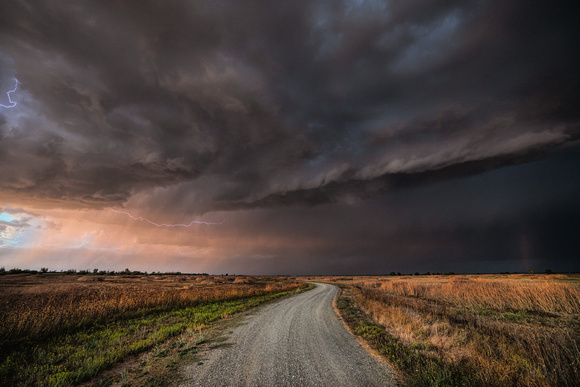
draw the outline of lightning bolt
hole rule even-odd
[[[173,224],[157,223],[150,220],[144,217],[139,216],[137,217],[128,212],[120,211],[113,209],[109,209],[113,212],[126,215],[130,218],[134,220],[140,221],[144,221],[152,225],[159,227],[181,227],[188,228],[195,224],[214,225],[219,225],[224,223],[224,221],[220,222],[220,223],[200,221],[196,220],[191,221],[189,224]]]
[[[0,103],[0,107],[8,108],[12,108],[16,106],[17,104],[16,102],[11,100],[11,98],[10,94],[16,91],[18,86],[18,81],[19,80],[15,79],[16,84],[13,90],[9,91],[6,93],[8,98],[8,101],[12,104],[9,106],[1,104]]]

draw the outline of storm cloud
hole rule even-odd
[[[512,260],[514,241],[523,241],[521,227],[528,224],[540,250],[568,261],[574,244],[541,229],[542,222],[576,225],[579,213],[573,197],[580,192],[578,183],[580,123],[580,63],[578,14],[574,2],[516,1],[346,1],[238,2],[138,1],[34,2],[21,0],[0,4],[0,89],[8,91],[19,81],[17,92],[10,94],[17,107],[0,109],[0,197],[5,203],[35,208],[88,211],[116,208],[134,209],[165,221],[215,213],[246,220],[240,226],[261,235],[304,242],[310,248],[290,251],[283,242],[267,254],[268,246],[256,247],[254,253],[275,256],[321,257],[316,267],[327,267],[329,260],[348,251],[354,261],[337,267],[336,272],[347,272],[348,266],[376,272],[402,258],[462,260],[469,248],[488,246],[473,260],[484,261],[497,254]],[[570,171],[556,179],[559,185],[535,191],[546,196],[534,201],[528,192],[496,202],[519,209],[510,219],[503,215],[485,220],[484,203],[497,192],[509,192],[501,171],[508,169],[523,186],[532,186],[552,171],[550,166]],[[441,197],[453,197],[459,188],[482,181],[494,185],[480,199],[451,201],[445,215],[434,212],[433,196],[418,194],[442,186]],[[401,207],[386,228],[375,225],[366,231],[365,221],[390,212],[392,207]],[[304,224],[318,224],[319,244],[316,249],[304,232]],[[229,229],[226,223],[221,232],[235,238],[250,238],[245,232]],[[277,228],[259,216],[292,218]],[[334,241],[362,234],[348,246],[330,248]],[[415,250],[398,242],[415,238]],[[457,207],[471,215],[460,222]],[[454,218],[444,225],[436,226],[441,217]],[[0,92],[0,103],[8,104],[6,95]],[[422,217],[415,216],[416,207],[422,207]],[[290,271],[292,259],[284,258]]]

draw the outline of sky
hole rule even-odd
[[[580,271],[580,16],[574,1],[428,0],[396,1],[347,0],[271,1],[13,1],[0,2],[0,266],[26,268],[167,271],[246,274],[371,274],[429,272]]]

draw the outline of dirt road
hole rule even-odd
[[[234,330],[225,345],[209,351],[201,365],[195,364],[186,368],[187,380],[184,386],[329,386],[335,387],[346,386],[393,386],[393,373],[387,364],[369,355],[345,328],[333,310],[332,302],[338,290],[336,286],[325,284],[319,284],[315,289],[267,306],[258,310],[256,314],[248,316],[242,325]]]

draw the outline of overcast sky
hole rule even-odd
[[[251,274],[349,274],[409,272],[559,271],[580,271],[580,16],[574,1],[463,0],[363,1],[35,1],[13,0],[0,4],[0,266],[50,269],[87,268]]]

